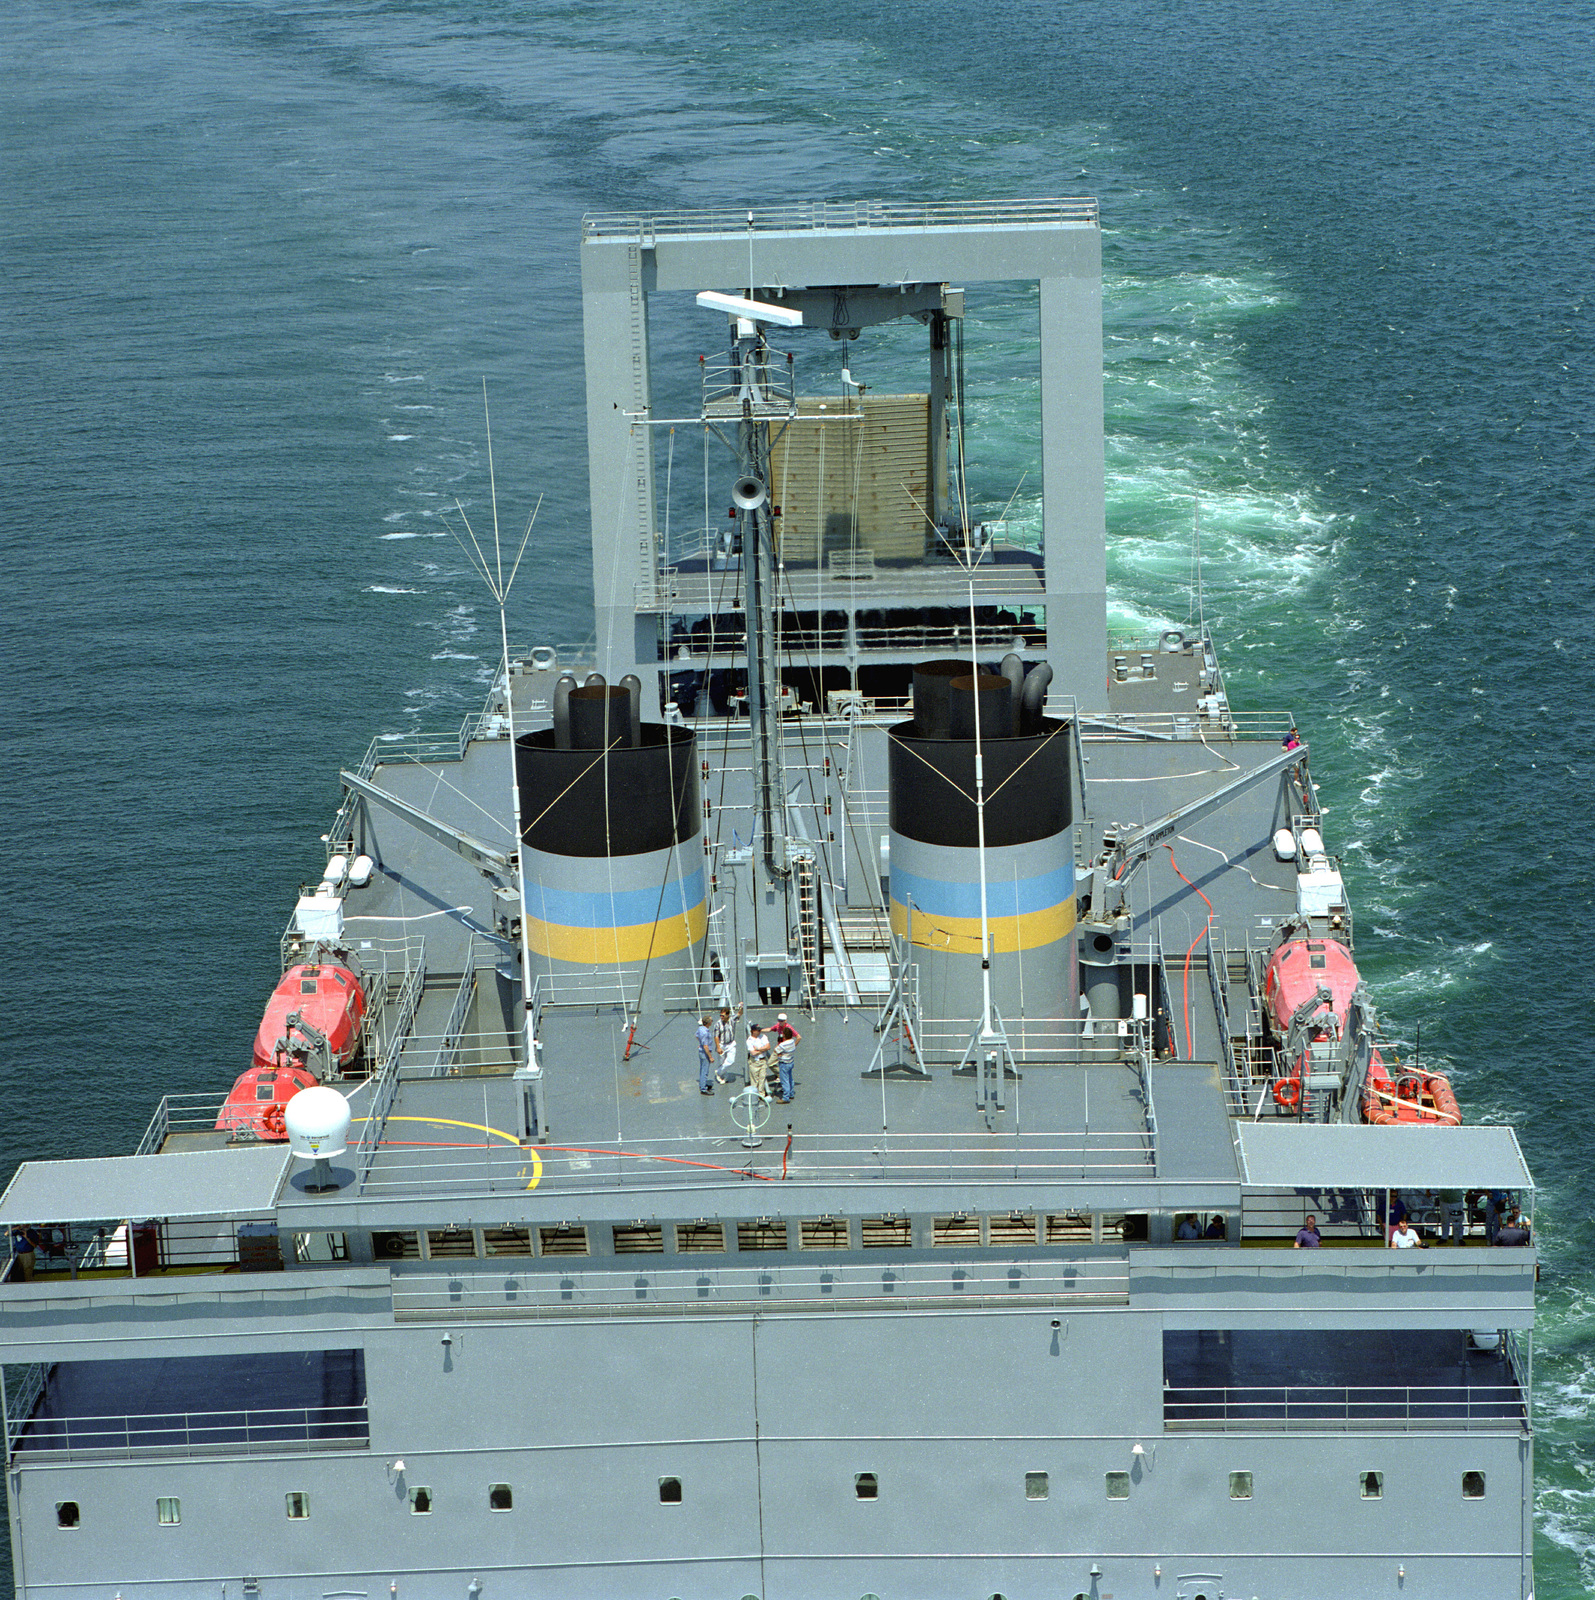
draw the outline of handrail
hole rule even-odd
[[[870,1180],[916,1189],[939,1188],[953,1182],[970,1188],[1043,1182],[1057,1188],[1148,1180],[1156,1168],[1143,1130],[1096,1132],[1082,1129],[1034,1134],[973,1133],[808,1136],[791,1159],[781,1187],[791,1190]],[[430,1151],[422,1158],[392,1145],[382,1149],[380,1166],[376,1161],[377,1130],[392,1100],[381,1089],[361,1141],[362,1195],[441,1194],[464,1196],[523,1193],[533,1172],[532,1159],[518,1144],[483,1142]],[[751,1173],[729,1153],[718,1136],[582,1146],[579,1167],[559,1170],[559,1194],[569,1197],[647,1189],[678,1190],[744,1184]],[[559,1147],[544,1147],[539,1157],[546,1175],[549,1161],[562,1162]],[[780,1147],[771,1144],[775,1171],[780,1171]]]
[[[1527,1417],[1523,1391],[1517,1383],[1481,1385],[1377,1385],[1190,1386],[1171,1382],[1164,1392],[1164,1426],[1169,1431],[1208,1429],[1349,1429],[1365,1425],[1443,1428],[1519,1426]]]
[[[743,235],[770,232],[821,232],[887,229],[922,230],[949,227],[1028,227],[1099,223],[1099,207],[1095,197],[976,201],[946,201],[912,204],[881,201],[821,201],[739,210],[670,211],[645,216],[639,213],[590,213],[582,219],[582,240],[633,239],[647,246],[657,239],[709,234]]]
[[[153,1453],[187,1454],[266,1450],[350,1448],[369,1443],[369,1409],[364,1401],[356,1405],[274,1408],[205,1412],[175,1412],[127,1415],[34,1417],[16,1434],[12,1453],[52,1460],[69,1460],[83,1457],[122,1458]]]

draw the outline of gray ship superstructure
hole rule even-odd
[[[447,739],[379,739],[344,781],[324,878],[301,896],[283,940],[283,969],[310,999],[323,968],[358,975],[361,1048],[346,1062],[294,1011],[228,1119],[215,1096],[168,1095],[134,1156],[23,1164],[0,1203],[15,1248],[0,1301],[15,1579],[23,1596],[190,1596],[915,1597],[1527,1596],[1532,1591],[1529,1367],[1536,1251],[1494,1247],[1502,1194],[1528,1209],[1533,1187],[1510,1128],[1459,1126],[1448,1087],[1384,1034],[1355,969],[1352,916],[1290,717],[1232,708],[1205,628],[1111,640],[1106,626],[1099,221],[1093,201],[847,206],[586,221],[583,257],[596,644],[509,651],[485,711]],[[1038,285],[1043,537],[968,513],[965,298],[1014,281]],[[892,393],[866,359],[881,329],[924,350],[924,387]],[[706,353],[685,388],[649,351],[667,309]],[[347,1100],[348,1135],[306,1089],[270,1121],[279,1070],[323,1077]],[[782,1015],[800,1036],[786,1081],[747,1038]],[[828,338],[848,343],[841,380],[805,377]],[[1385,1247],[1399,1202],[1432,1249]],[[735,1060],[699,1051],[727,1006]]]

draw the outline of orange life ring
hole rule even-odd
[[[1292,1078],[1284,1078],[1275,1080],[1273,1087],[1273,1093],[1277,1103],[1287,1109],[1293,1109],[1299,1105],[1301,1094],[1301,1086],[1299,1080]]]
[[[286,1133],[284,1108],[281,1103],[274,1102],[267,1107],[262,1116],[262,1126],[266,1135],[272,1137],[282,1137]]]

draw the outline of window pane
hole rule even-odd
[[[496,1511],[506,1511],[512,1509],[513,1503],[513,1494],[510,1484],[494,1484],[489,1486],[489,1501],[490,1509]]]
[[[429,1487],[419,1486],[411,1489],[409,1495],[410,1509],[413,1514],[429,1514],[432,1510],[432,1495]]]
[[[661,1477],[659,1481],[659,1496],[661,1503],[670,1504],[679,1504],[682,1500],[682,1487],[679,1479],[674,1477]]]
[[[1026,1472],[1025,1477],[1025,1493],[1028,1500],[1047,1500],[1049,1492],[1048,1473],[1042,1472]]]
[[[1464,1498],[1483,1498],[1485,1494],[1485,1473],[1478,1471],[1469,1471],[1463,1474],[1462,1492]]]
[[[56,1509],[59,1527],[65,1529],[77,1529],[80,1525],[80,1511],[78,1503],[74,1501],[64,1501],[56,1503]]]
[[[873,1473],[861,1473],[855,1475],[855,1495],[860,1500],[875,1500],[878,1496],[878,1476]]]
[[[1130,1490],[1130,1477],[1127,1471],[1111,1471],[1106,1474],[1106,1494],[1109,1499],[1121,1500],[1129,1498]]]
[[[158,1497],[156,1503],[158,1525],[179,1525],[181,1520],[180,1511],[180,1500],[176,1497]]]
[[[1253,1491],[1252,1473],[1248,1471],[1234,1471],[1229,1474],[1229,1493],[1231,1499],[1240,1500],[1251,1499]]]
[[[1367,1471],[1361,1474],[1361,1493],[1363,1499],[1382,1499],[1383,1473],[1378,1471]]]
[[[285,1500],[287,1518],[294,1520],[308,1519],[310,1513],[310,1505],[308,1492],[292,1491],[286,1494]]]

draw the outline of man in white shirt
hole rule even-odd
[[[1412,1229],[1406,1216],[1401,1216],[1396,1223],[1390,1237],[1390,1248],[1400,1249],[1423,1248],[1422,1241],[1416,1230]]]

